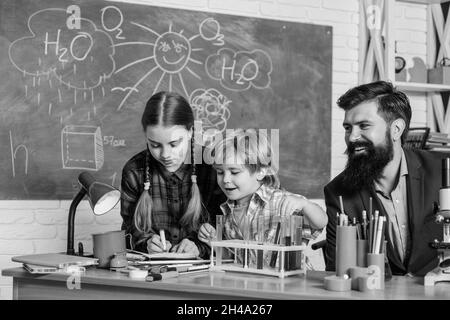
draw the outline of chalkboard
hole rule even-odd
[[[127,160],[145,147],[145,138],[139,122],[145,103],[154,92],[165,90],[177,91],[188,99],[204,127],[222,131],[228,128],[255,128],[279,129],[280,175],[283,186],[291,191],[315,198],[322,198],[322,188],[330,179],[332,27],[325,26],[115,2],[98,1],[24,0],[1,0],[0,8],[0,199],[71,199],[78,190],[77,179],[80,172],[89,171],[99,180],[120,187],[121,170]]]

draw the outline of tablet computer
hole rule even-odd
[[[54,267],[44,266],[29,264],[24,263],[23,266],[27,271],[33,274],[42,274],[59,272],[61,269]]]

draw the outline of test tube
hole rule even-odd
[[[291,222],[290,224],[291,228],[291,232],[292,244],[295,245],[302,245],[302,235],[303,217],[299,215],[292,215],[291,218]],[[290,257],[290,263],[291,261],[290,268],[292,270],[296,270],[301,268],[301,264],[302,252],[300,251],[292,251]]]
[[[257,218],[257,236],[258,244],[262,245],[263,243],[264,245],[265,238],[264,234],[265,232],[264,219],[264,215],[259,215]],[[263,269],[263,260],[264,250],[257,250],[257,269]]]
[[[286,215],[282,216],[282,225],[281,223],[282,231],[281,233],[282,237],[282,244],[285,246],[291,246],[292,239],[291,234],[290,217],[289,215]],[[291,252],[288,251],[284,252],[284,270],[289,272],[290,268],[290,253]]]
[[[281,232],[281,220],[279,216],[273,216],[273,222],[276,226],[276,230],[273,235],[269,235],[269,238],[271,238],[273,244],[278,245],[280,244]],[[278,251],[272,251],[271,253],[271,257],[269,266],[275,269],[278,256]]]
[[[243,228],[242,232],[244,243],[244,244],[248,244],[250,239],[250,226],[251,228],[250,221],[250,217],[246,215],[246,216],[243,217]],[[249,264],[249,251],[246,247],[244,250],[243,265],[244,268],[248,268]]]
[[[215,239],[216,241],[220,241],[223,240],[223,215],[216,215],[216,230]],[[220,246],[216,247],[216,265],[221,265],[222,263],[222,251],[223,253],[222,247],[218,247]]]

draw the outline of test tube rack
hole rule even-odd
[[[281,278],[297,275],[306,275],[306,267],[304,250],[308,247],[304,245],[293,245],[289,246],[270,244],[262,244],[255,241],[233,240],[226,240],[214,241],[211,241],[211,262],[210,271],[227,271],[248,273],[275,276]],[[262,269],[253,268],[246,260],[244,264],[235,262],[231,263],[218,264],[213,255],[215,248],[228,248],[235,252],[239,249],[259,250],[275,252],[278,252],[277,264],[274,268],[264,265]],[[294,270],[285,270],[285,252],[302,252],[300,267]]]

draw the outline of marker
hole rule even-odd
[[[362,221],[363,219],[362,226],[362,239],[367,239],[367,215],[366,210],[363,210],[362,213]]]
[[[176,265],[172,265],[168,266],[168,267],[167,271],[178,271],[179,273],[181,272],[185,272],[189,270],[189,268],[193,266],[193,264],[174,264]]]
[[[343,226],[344,224],[344,215],[341,213],[339,216],[339,226]]]
[[[167,269],[169,269],[167,265],[162,265],[164,266],[154,266],[149,269],[149,272],[152,273],[164,273],[170,270]],[[176,269],[173,271],[177,271]]]
[[[166,242],[165,233],[163,229],[161,229],[160,232],[160,238],[162,243],[163,249],[163,251],[167,251],[166,244]]]
[[[192,266],[188,268],[187,272],[198,271],[198,270],[209,269],[210,267],[209,265],[205,264],[206,265],[202,265]]]
[[[146,277],[145,276],[145,280],[151,282],[151,281],[155,281],[167,279],[176,277],[180,274],[176,271],[168,271],[168,272],[157,274],[159,273],[152,273]]]

